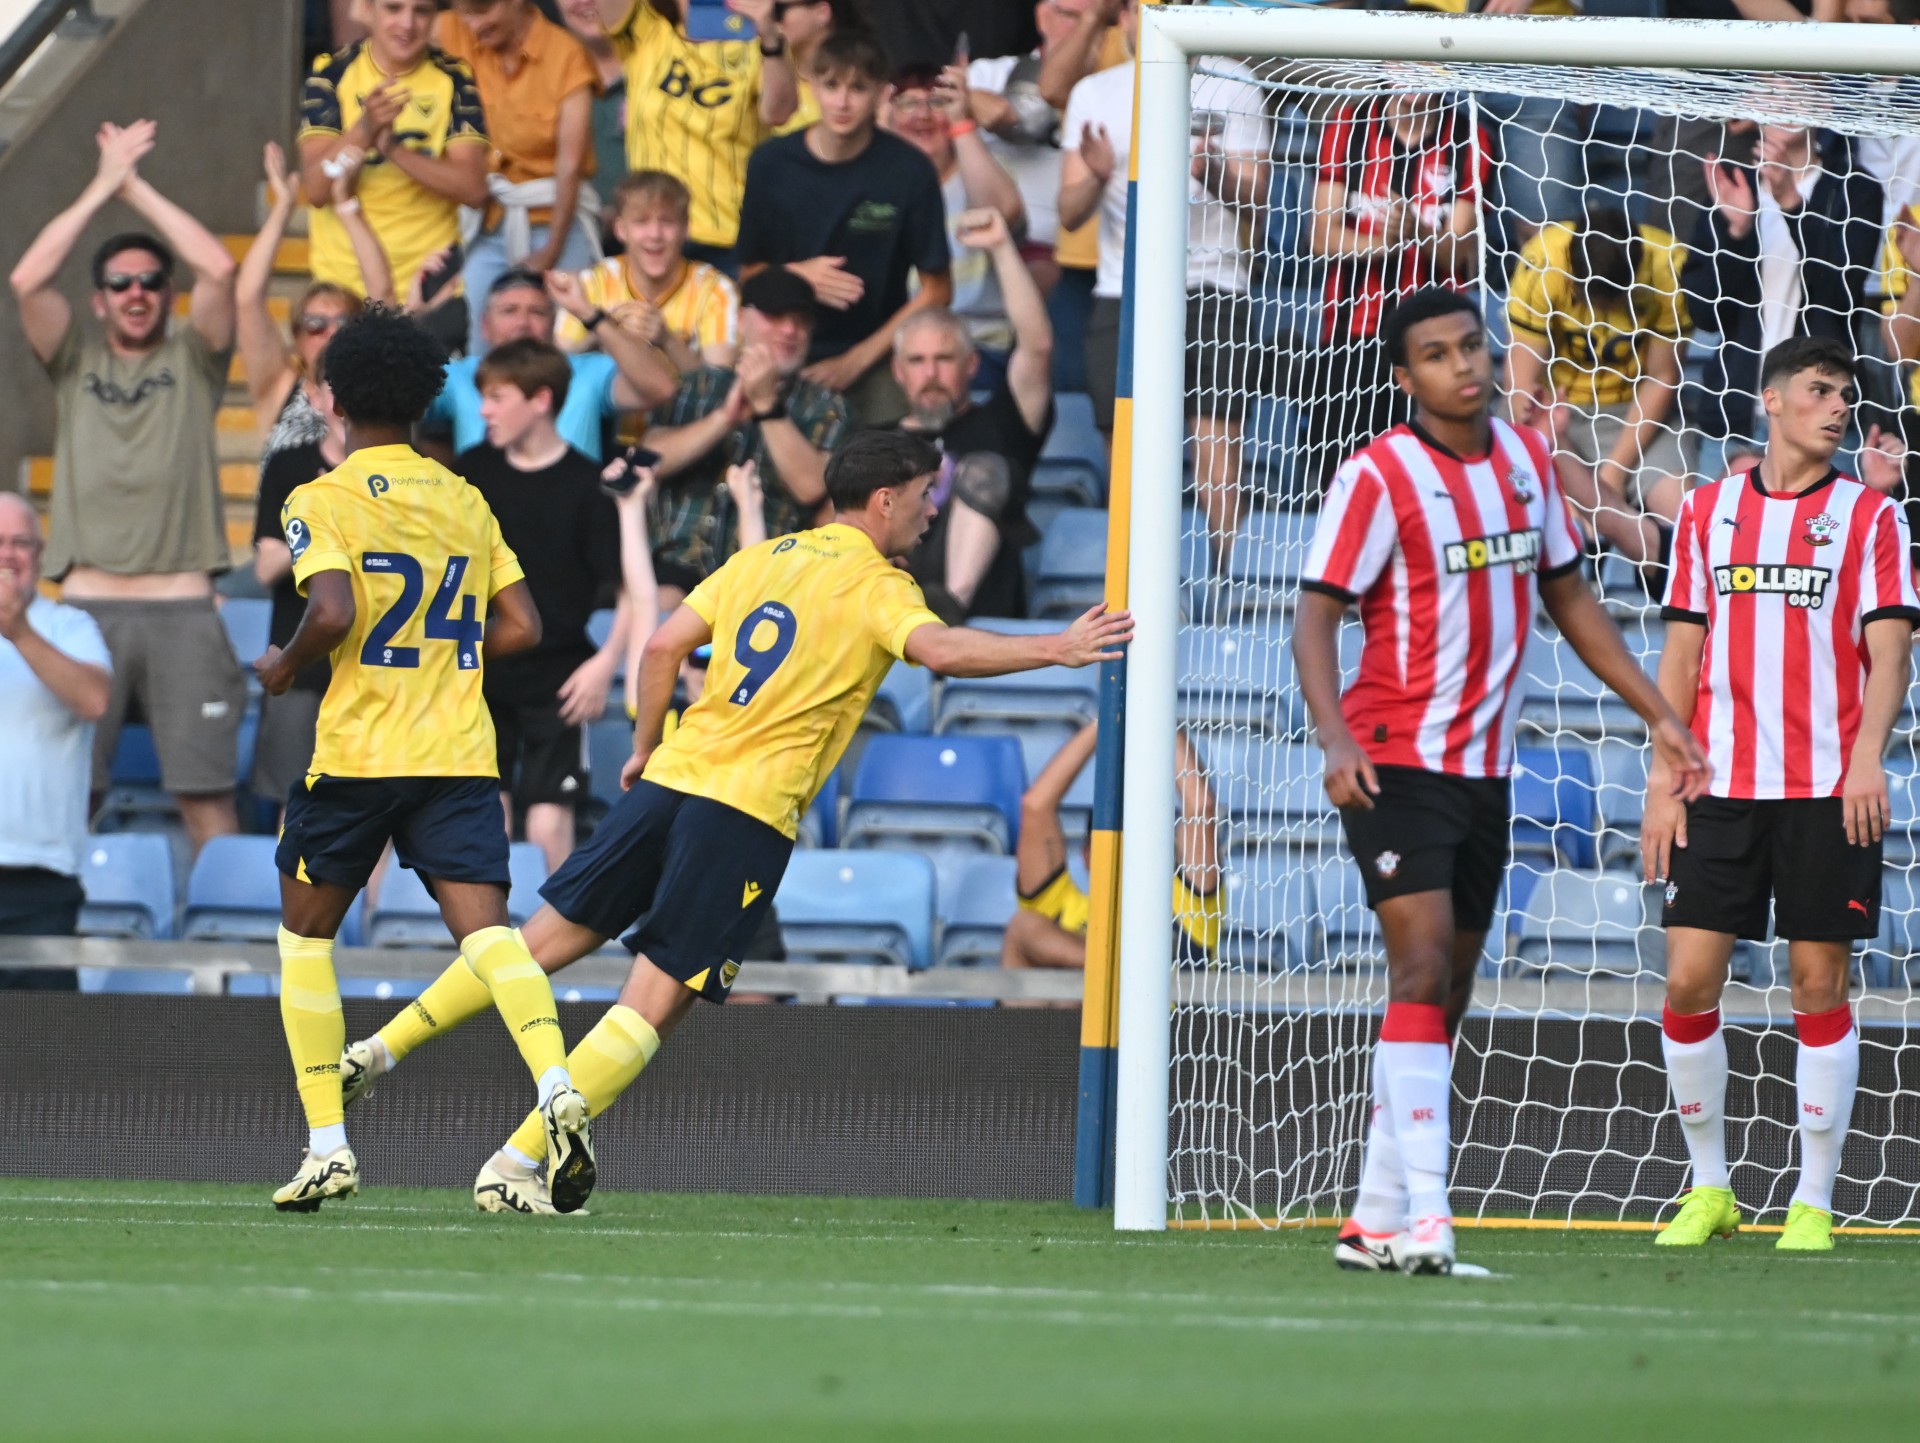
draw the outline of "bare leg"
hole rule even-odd
[[[1050,919],[1032,911],[1020,910],[1009,921],[1003,939],[1002,966],[1011,969],[1049,968],[1054,969],[1083,969],[1085,965],[1085,937],[1068,932]]]
[[[1195,485],[1199,503],[1207,523],[1216,565],[1216,573],[1224,576],[1241,516],[1241,422],[1210,417],[1193,417]]]
[[[535,803],[526,808],[526,839],[542,848],[550,872],[558,869],[575,847],[575,815],[572,807],[563,804]]]
[[[210,838],[217,836],[237,834],[239,827],[233,792],[175,794],[174,800],[180,812],[192,849],[196,855]]]

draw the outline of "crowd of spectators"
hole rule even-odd
[[[944,457],[933,527],[909,565],[944,618],[1023,614],[1031,479],[1062,390],[1087,391],[1100,429],[1114,428],[1125,268],[1136,0],[728,0],[726,34],[691,0],[338,0],[331,42],[306,75],[294,154],[264,145],[265,222],[238,268],[220,241],[142,178],[139,162],[164,139],[148,121],[101,127],[99,171],[13,268],[22,326],[58,389],[58,438],[45,557],[16,536],[18,506],[0,507],[0,660],[40,678],[32,727],[51,754],[73,749],[60,715],[94,723],[88,787],[99,794],[129,705],[140,707],[193,844],[236,827],[233,763],[246,686],[217,619],[214,577],[228,566],[213,428],[235,346],[262,441],[254,568],[282,641],[299,617],[279,502],[341,457],[321,360],[333,331],[368,303],[406,306],[443,339],[453,359],[418,441],[486,491],[550,621],[542,649],[489,679],[508,810],[556,862],[571,844],[580,733],[656,620],[737,549],[823,520],[825,459],[854,430],[899,427],[936,440]],[[1483,292],[1506,348],[1505,403],[1513,419],[1547,429],[1596,543],[1655,566],[1685,487],[1756,443],[1756,358],[1795,332],[1838,336],[1873,358],[1856,466],[1875,486],[1903,488],[1903,376],[1920,358],[1920,142],[1873,143],[1804,128],[1635,116],[1631,141],[1597,147],[1594,108],[1529,95],[1313,94],[1218,58],[1194,72],[1185,379],[1191,497],[1223,569],[1252,506],[1311,506],[1338,460],[1401,413],[1374,331],[1395,297],[1432,282]],[[283,797],[310,742],[324,667],[265,709],[251,788]],[[88,222],[117,200],[145,222],[95,252],[93,319],[74,316],[53,285]],[[277,254],[304,207],[312,277],[281,330],[270,308]],[[1252,462],[1251,405],[1289,407],[1283,479]],[[1669,0],[1671,15],[1794,19],[1797,0]],[[1915,24],[1920,0],[1813,0],[1819,18]],[[1434,10],[1569,14],[1573,0],[1418,0]],[[62,583],[64,608],[19,607],[20,576]],[[24,614],[80,671],[17,643]],[[615,605],[613,635],[589,638],[586,616]],[[0,849],[0,927],[11,869],[34,865]],[[1287,284],[1312,302],[1292,310],[1269,302]],[[1305,159],[1282,141],[1310,133]]]

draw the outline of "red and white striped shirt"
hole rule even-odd
[[[1920,622],[1920,608],[1909,561],[1907,522],[1895,501],[1836,471],[1800,494],[1766,492],[1754,468],[1699,487],[1686,495],[1678,515],[1663,614],[1669,622],[1694,623],[1707,628],[1692,727],[1712,761],[1712,795],[1755,800],[1839,796],[1860,720],[1870,656],[1863,636],[1866,623],[1886,616]]]
[[[1327,492],[1301,585],[1358,603],[1366,637],[1358,677],[1343,696],[1343,716],[1371,761],[1478,778],[1509,775],[1519,676],[1537,599],[1537,576],[1557,577],[1580,563],[1584,547],[1554,473],[1544,437],[1495,419],[1490,454],[1474,460],[1459,458],[1412,426],[1395,426],[1344,464]]]

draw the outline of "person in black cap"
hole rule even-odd
[[[738,470],[729,489],[728,469],[751,463],[759,479],[766,536],[780,535],[818,524],[826,504],[825,466],[829,454],[852,426],[851,410],[842,395],[802,376],[818,310],[809,283],[783,267],[768,267],[742,283],[738,330],[741,351],[733,368],[703,366],[685,375],[671,401],[656,411],[646,444],[660,454],[656,469],[659,482],[650,519],[662,614],[742,546],[742,520],[752,529],[752,498],[741,502]]]

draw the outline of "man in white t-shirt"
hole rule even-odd
[[[83,896],[78,878],[86,835],[94,723],[107,709],[111,686],[111,659],[97,624],[86,612],[38,596],[42,537],[34,509],[16,493],[0,492],[0,935],[72,935]],[[17,974],[0,971],[0,986],[33,984]]]
[[[1241,432],[1247,396],[1266,389],[1262,347],[1249,298],[1252,275],[1251,242],[1262,228],[1269,190],[1272,131],[1265,115],[1265,95],[1239,63],[1212,58],[1192,76],[1193,160],[1189,188],[1185,391],[1194,441],[1195,490],[1207,519],[1217,570],[1225,568],[1240,515]],[[1073,88],[1063,126],[1059,224],[1072,228],[1097,212],[1100,218],[1100,260],[1086,342],[1089,387],[1101,429],[1111,435],[1118,358],[1120,299],[1124,283],[1128,156],[1130,150],[1135,65],[1131,62],[1088,76]],[[1119,20],[1131,44],[1137,35],[1138,9],[1135,0],[1123,0]]]

